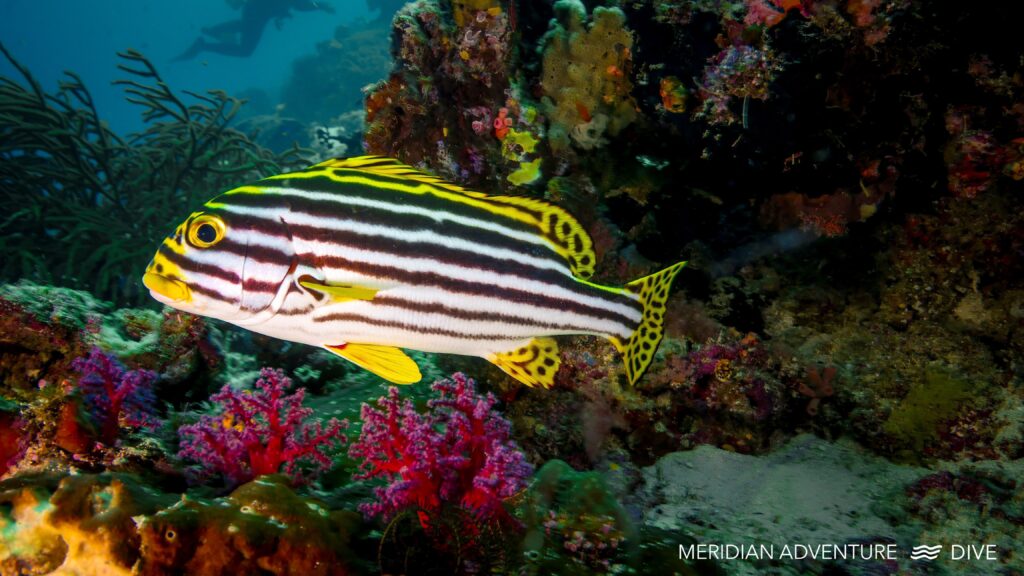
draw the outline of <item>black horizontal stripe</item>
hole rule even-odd
[[[207,286],[192,282],[193,283],[187,283],[190,291],[224,302],[231,303],[236,303],[240,300],[234,297],[229,297],[218,291]]]
[[[303,306],[303,307],[288,309],[283,309],[278,311],[276,315],[287,316],[297,316],[306,314],[311,312],[317,307],[314,305]]]
[[[258,218],[245,217],[232,227],[244,227],[259,233],[284,240],[288,238],[287,233],[304,238],[360,249],[373,250],[391,255],[430,259],[449,264],[510,275],[525,279],[541,281],[569,288],[576,286],[566,267],[564,273],[550,268],[538,268],[527,262],[489,256],[476,252],[425,241],[397,239],[392,237],[347,231],[308,225],[286,224],[287,228],[279,222]],[[291,256],[278,249],[257,245],[247,245],[227,237],[217,245],[218,249],[234,254],[253,258],[262,262],[285,264]],[[540,248],[553,258],[547,258],[552,263],[565,267],[565,263],[549,250]],[[466,242],[481,245],[475,238],[460,238]],[[516,248],[520,249],[531,245],[521,242]]]
[[[487,209],[449,200],[427,193],[420,194],[393,190],[384,188],[337,181],[326,174],[320,176],[264,180],[256,184],[268,188],[287,187],[314,192],[335,193],[366,200],[382,201],[397,205],[412,206],[434,212],[444,212],[474,219],[498,224],[514,230],[539,235],[539,230],[533,225],[502,215],[493,213]],[[411,187],[431,185],[398,178],[389,178],[367,173],[355,171],[334,170],[341,177],[356,177],[385,185],[400,183],[402,185]]]
[[[494,201],[486,197],[482,198],[475,198],[458,191],[446,189],[439,183],[419,181],[407,176],[384,174],[370,174],[358,170],[337,168],[332,172],[339,177],[357,175],[363,177],[370,177],[375,180],[386,184],[403,185],[414,185],[424,184],[436,191],[443,194],[450,194],[465,195],[467,200],[505,209],[510,208],[520,212],[538,222],[543,218],[543,213],[518,204],[512,205]],[[473,209],[487,211],[486,208],[479,208],[469,204],[464,204],[454,201],[441,199],[445,202],[453,202],[468,206]],[[506,216],[494,215],[500,218],[507,218]]]
[[[239,283],[240,279],[237,273],[211,264],[200,263],[174,251],[166,248],[162,246],[159,250],[160,254],[167,260],[185,272],[196,272],[235,284]]]
[[[276,294],[280,286],[280,281],[273,282],[253,279],[246,279],[243,283],[243,288],[245,292],[258,293],[263,293]]]
[[[633,326],[636,322],[620,313],[588,305],[571,299],[548,296],[514,288],[453,278],[436,273],[411,271],[396,267],[355,261],[339,256],[307,254],[299,254],[300,258],[312,265],[344,270],[379,278],[391,280],[415,286],[429,286],[460,294],[500,298],[513,303],[526,304],[554,310],[562,310],[589,317],[613,321],[628,326]],[[631,299],[622,298],[623,303],[628,301],[634,304]]]
[[[575,289],[578,284],[568,273],[549,269],[537,268],[517,261],[492,257],[469,251],[426,242],[402,240],[386,237],[301,225],[288,225],[292,233],[297,238],[333,244],[342,249],[348,248],[366,250],[393,256],[431,260],[442,264],[512,276],[520,279],[542,282],[570,290]]]
[[[230,231],[227,236],[219,243],[216,246],[216,250],[252,259],[259,262],[278,265],[286,267],[290,264],[292,255],[279,249],[258,245],[244,243],[231,238]],[[286,238],[285,234],[281,234],[279,238]]]
[[[480,341],[516,341],[523,340],[524,336],[511,336],[504,334],[467,333],[432,327],[427,327],[396,321],[386,321],[368,316],[350,313],[331,313],[317,320],[321,322],[334,321],[344,321],[360,323],[375,327],[386,327],[413,333],[448,337],[465,340]]]
[[[391,228],[407,232],[429,231],[442,236],[454,236],[491,248],[500,248],[541,258],[566,266],[566,262],[548,243],[538,244],[513,238],[499,232],[448,220],[439,221],[429,215],[392,212],[384,208],[357,206],[330,200],[316,200],[292,196],[275,188],[268,188],[268,194],[234,194],[222,200],[226,204],[242,207],[267,208],[281,208],[282,197],[293,212],[316,217],[326,217],[352,220],[361,223]],[[235,219],[243,216],[248,221],[261,219],[233,213],[225,213],[226,218]],[[314,187],[291,186],[305,191],[322,193],[327,191]],[[544,240],[535,228],[518,231]],[[389,202],[371,189],[372,194],[365,197],[380,202]],[[352,185],[352,189],[367,187]],[[508,228],[507,222],[499,222]],[[357,196],[346,191],[346,195]]]
[[[438,302],[417,302],[391,296],[379,296],[373,299],[373,304],[405,310],[418,313],[428,313],[437,314],[468,321],[498,321],[533,328],[548,330],[554,330],[568,333],[597,332],[595,328],[568,324],[555,324],[536,319],[495,312],[474,311],[450,307]],[[323,320],[316,317],[315,321],[319,322]]]

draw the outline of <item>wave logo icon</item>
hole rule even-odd
[[[942,549],[942,545],[927,546],[929,545],[919,545],[912,548],[910,556],[910,560],[922,560],[922,559],[930,561],[937,559]]]

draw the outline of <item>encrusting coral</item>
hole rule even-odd
[[[544,112],[549,118],[548,136],[555,152],[568,148],[570,136],[575,145],[586,151],[606,144],[605,131],[610,136],[614,136],[636,119],[637,115],[631,94],[633,36],[626,26],[626,15],[619,8],[596,7],[588,20],[586,7],[578,0],[561,0],[554,5],[556,19],[540,45],[543,56],[542,84],[545,96],[542,100]]]
[[[219,573],[293,575],[343,575],[355,573],[348,544],[359,517],[355,512],[330,512],[322,503],[295,494],[284,477],[270,475],[237,487],[230,495],[210,500],[165,494],[132,475],[105,473],[59,477],[55,475],[24,478],[0,483],[0,574],[39,574],[50,573],[92,575],[167,574],[214,574]]]

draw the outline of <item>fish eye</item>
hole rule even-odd
[[[196,236],[197,239],[204,243],[213,243],[216,238],[216,230],[212,224],[204,223],[197,227]]]
[[[208,215],[200,215],[193,220],[189,227],[188,234],[189,243],[199,248],[206,248],[215,244],[221,240],[225,233],[225,226],[222,220],[216,217]]]

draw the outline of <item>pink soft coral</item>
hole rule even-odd
[[[501,502],[526,487],[532,468],[510,438],[510,423],[492,408],[497,401],[491,393],[483,396],[476,393],[474,382],[458,372],[449,380],[438,381],[432,387],[440,396],[428,402],[429,411],[425,414],[416,413],[410,400],[401,401],[396,387],[390,388],[388,395],[377,400],[379,410],[364,404],[362,410],[363,427],[359,440],[350,447],[349,456],[361,460],[361,472],[356,478],[386,478],[391,484],[374,490],[379,501],[362,505],[361,510],[368,516],[381,516],[387,521],[405,510],[416,510],[424,526],[446,504],[453,504],[471,512],[484,521],[505,521],[510,519]]]
[[[71,367],[81,375],[72,391],[82,396],[90,421],[97,428],[99,442],[109,445],[115,444],[123,426],[139,428],[158,428],[160,423],[154,415],[156,399],[153,388],[157,378],[156,373],[148,370],[129,370],[114,356],[94,346],[88,356],[75,359]]]
[[[220,414],[203,416],[198,423],[179,427],[179,434],[182,439],[179,456],[200,463],[198,471],[201,477],[219,473],[232,485],[241,484],[261,475],[283,472],[298,483],[304,483],[330,468],[332,463],[327,451],[348,441],[341,432],[348,424],[332,418],[324,429],[320,423],[310,424],[305,422],[313,411],[302,406],[305,390],[301,388],[287,397],[284,392],[292,383],[281,371],[264,368],[255,386],[257,391],[236,391],[228,385],[210,399],[221,406]]]

